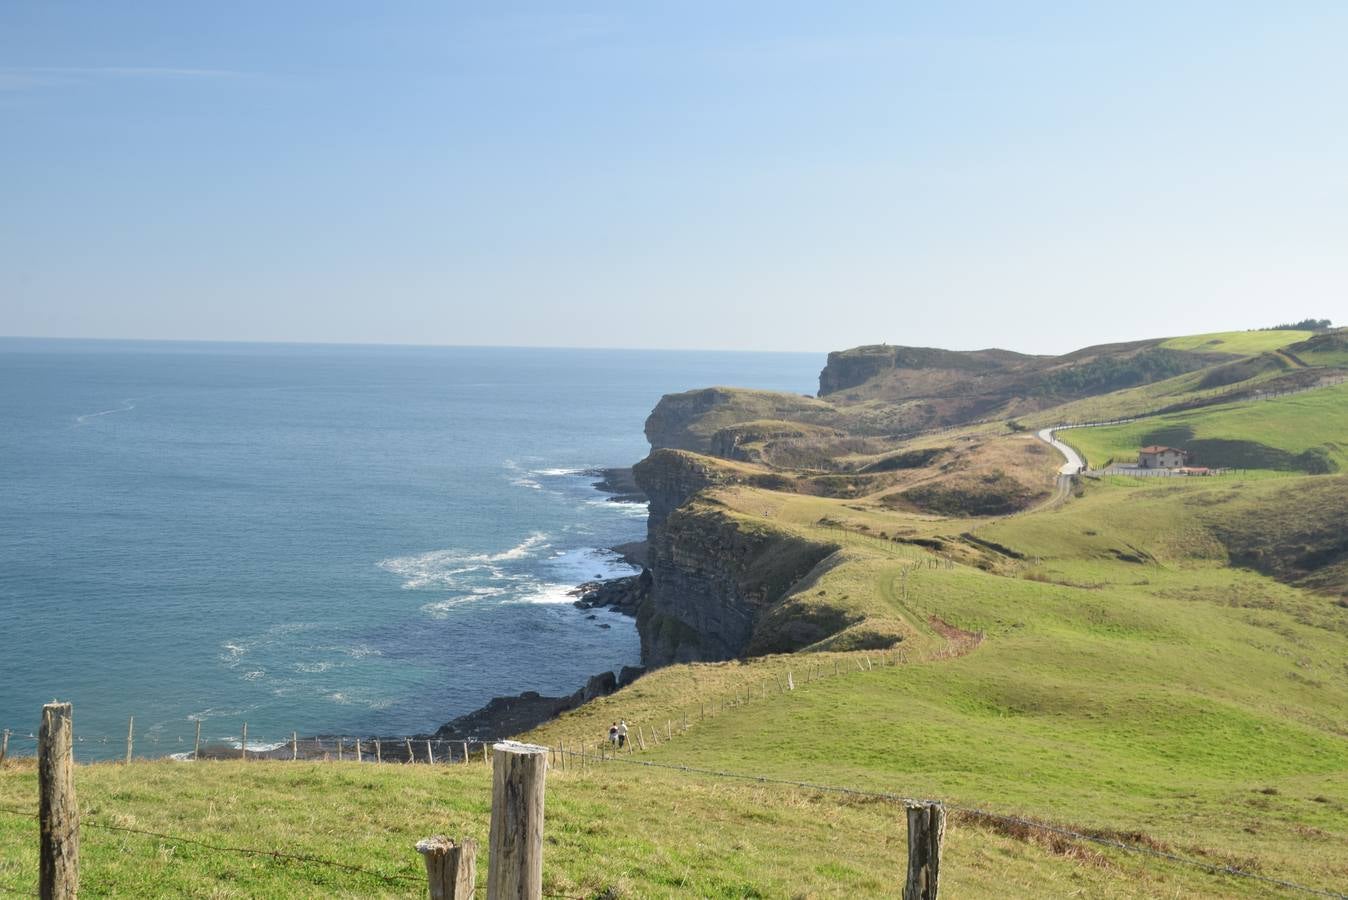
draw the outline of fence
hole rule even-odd
[[[308,855],[214,844],[153,831],[82,818],[76,799],[72,704],[54,702],[43,707],[38,739],[39,896],[73,900],[79,891],[81,828],[101,828],[195,845],[214,852],[254,856],[326,866],[366,874],[391,884],[422,883],[406,874],[385,872]],[[543,894],[544,794],[551,748],[506,741],[494,744],[492,752],[492,793],[486,892],[489,900],[557,896]],[[907,900],[937,900],[945,823],[945,807],[932,801],[904,801],[908,811],[908,863],[902,895]],[[423,856],[426,886],[431,899],[472,897],[476,889],[476,842],[435,836],[416,842],[414,849]],[[0,807],[0,812],[31,818],[32,812]],[[601,754],[599,762],[613,762]],[[581,751],[581,759],[593,756]]]
[[[1068,840],[1092,843],[1124,852],[1306,894],[1348,900],[1348,895],[1306,886],[1287,879],[1185,857],[1158,846],[1137,843],[968,805],[907,797],[890,792],[796,780],[759,774],[715,770],[640,758],[641,752],[676,740],[708,717],[735,711],[750,703],[782,699],[801,687],[827,678],[867,673],[906,661],[902,651],[885,653],[855,652],[818,663],[788,666],[784,671],[738,685],[731,693],[700,703],[695,717],[683,709],[663,718],[663,723],[643,721],[630,730],[632,738],[619,749],[604,740],[558,738],[550,748],[499,742],[481,760],[493,766],[493,820],[489,859],[514,860],[515,868],[541,871],[541,856],[528,856],[527,847],[542,843],[541,791],[548,766],[602,773],[612,763],[675,772],[694,777],[738,780],[891,802],[905,809],[909,831],[909,854],[903,897],[934,898],[939,885],[941,843],[948,810],[975,824],[990,824],[1039,832]],[[361,874],[394,885],[428,884],[432,897],[470,897],[477,846],[438,836],[420,841],[416,847],[425,860],[426,879],[299,854],[210,844],[189,838],[121,826],[74,815],[73,744],[69,727],[44,743],[65,748],[51,765],[42,762],[52,751],[39,753],[42,808],[55,813],[43,826],[43,873],[50,854],[53,874],[71,843],[56,841],[47,849],[48,836],[69,835],[73,820],[77,858],[78,828],[107,829],[193,844],[215,852],[268,857],[278,861],[308,863]],[[519,840],[520,834],[496,826],[499,792],[517,798],[498,812],[514,822],[537,821],[537,837],[498,851],[497,840]],[[502,775],[521,764],[502,755],[531,753],[529,774]],[[69,778],[69,800],[61,800],[60,790],[48,800],[47,783],[61,784]],[[536,818],[529,807],[515,808],[536,790],[541,801]],[[391,761],[350,754],[343,758],[365,762]],[[457,761],[477,762],[476,747]],[[31,812],[0,808],[0,812],[32,816]],[[488,897],[507,896],[493,891],[488,873]],[[508,896],[559,896],[526,892]],[[41,730],[37,738],[42,750],[44,742]]]

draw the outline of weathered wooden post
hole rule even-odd
[[[126,740],[125,763],[128,764],[131,762],[133,750],[134,722],[134,716],[129,718],[127,737]]]
[[[786,680],[786,686],[788,691],[794,691],[795,687],[792,671],[788,670]]]
[[[247,724],[245,721],[242,726],[242,731],[240,751],[242,760],[246,761],[247,757]]]
[[[298,743],[297,732],[292,731],[292,761],[298,760]]]
[[[344,738],[340,736],[337,740],[337,761],[343,761],[344,746]]]
[[[405,737],[406,748],[408,755],[408,759],[407,761],[409,764],[414,762],[414,758],[413,749],[410,737]]]
[[[490,765],[487,746],[484,741],[482,749],[484,765]]]
[[[941,803],[932,802],[914,805],[907,808],[908,834],[908,868],[902,896],[904,900],[937,900],[942,847],[945,828],[945,810]]]
[[[547,765],[547,749],[539,746],[506,741],[494,745],[493,792],[489,849],[488,900],[539,900],[542,895],[542,869],[545,785]]]
[[[427,872],[430,900],[472,900],[475,888],[477,843],[469,838],[457,844],[454,840],[439,835],[418,841],[416,848],[423,856]]]
[[[74,900],[78,892],[79,822],[73,775],[73,712],[71,703],[44,704],[38,738],[38,762],[40,841],[39,897],[43,900]]]
[[[470,761],[469,750],[469,746],[467,741],[462,742],[463,752],[463,760],[464,764],[468,764]]]
[[[355,756],[358,763],[362,762],[362,755],[361,740],[358,736],[355,740]]]
[[[428,739],[426,742],[426,747],[428,759],[428,764],[433,764],[434,760],[432,748],[432,742]]]
[[[6,757],[10,733],[9,729],[5,729],[0,735],[0,765],[2,765]]]
[[[195,732],[193,758],[194,761],[199,759],[199,754],[201,738],[201,720],[197,719],[195,725]]]
[[[382,752],[380,739],[376,737],[374,740],[375,751],[376,755],[376,764],[382,764]]]

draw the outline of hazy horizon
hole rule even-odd
[[[1291,11],[1253,3],[1138,4],[1118,10],[968,2],[939,6],[690,3],[670,10],[613,3],[446,7],[423,1],[386,8],[346,2],[202,7],[152,1],[129,10],[19,2],[0,9],[0,162],[8,176],[0,218],[0,331],[34,337],[460,346],[524,346],[820,352],[871,343],[1063,353],[1087,345],[1347,315],[1348,125],[1323,102],[1348,76],[1348,6],[1308,2]]]

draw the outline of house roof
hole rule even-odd
[[[1150,454],[1157,454],[1167,452],[1186,454],[1186,451],[1178,448],[1156,445],[1149,445],[1141,448],[1140,452]]]

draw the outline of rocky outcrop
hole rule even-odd
[[[714,485],[731,483],[734,476],[713,461],[691,453],[668,449],[657,449],[633,468],[635,479],[649,501],[648,532],[661,526],[669,515],[701,491]]]
[[[717,387],[664,395],[646,420],[645,434],[653,449],[677,449],[703,453],[711,452],[712,436],[723,427],[759,420],[785,420],[829,424],[837,418],[837,411],[829,404],[810,397],[786,393]]]
[[[994,349],[975,351],[955,351],[933,348],[880,345],[869,345],[830,353],[819,379],[819,395],[823,396],[860,385],[892,369],[937,370],[952,372],[981,373],[1007,368],[1034,358],[1013,352]]]
[[[649,666],[704,660],[724,660],[742,655],[748,647],[763,614],[801,578],[837,549],[728,514],[715,508],[691,504],[674,510],[650,531],[651,589],[637,616],[644,662]]]

